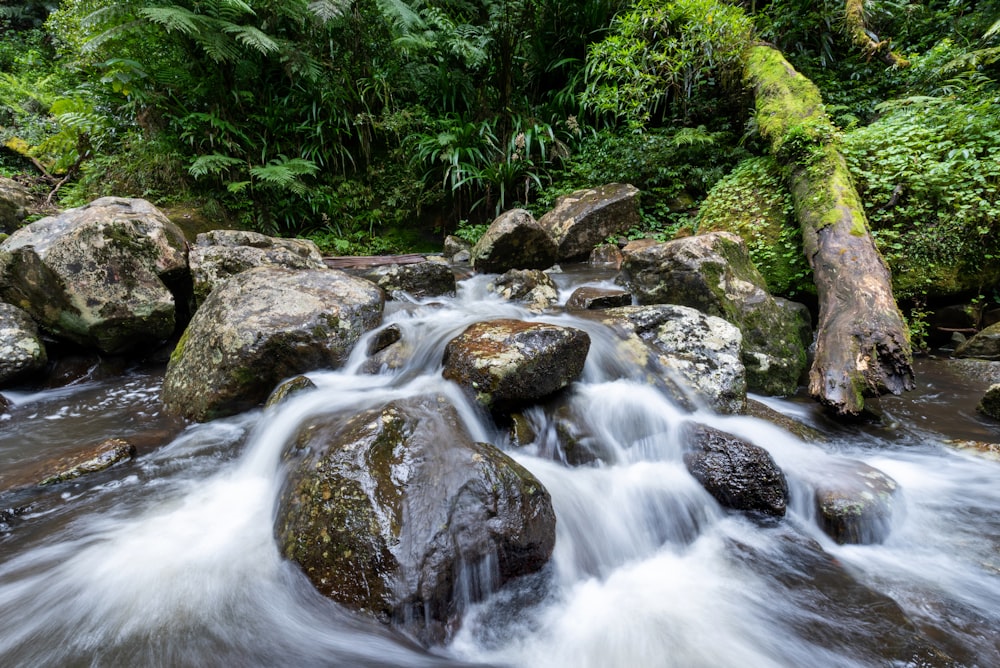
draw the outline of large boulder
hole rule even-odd
[[[523,304],[530,310],[534,312],[541,312],[555,305],[559,298],[558,288],[550,276],[540,269],[512,269],[499,276],[488,285],[488,291],[497,294],[506,300]]]
[[[956,356],[964,358],[972,358],[988,360],[1000,360],[1000,322],[985,328],[977,333],[958,347],[955,352]]]
[[[461,424],[456,410],[441,397],[426,396],[392,402],[380,408],[315,420],[301,428],[289,457],[302,457],[293,468],[279,504],[276,532],[282,553],[300,566],[320,592],[345,606],[400,625],[426,643],[441,643],[456,626],[464,604],[480,598],[510,579],[537,571],[548,561],[554,546],[555,517],[548,492],[532,474],[492,445],[474,442]]]
[[[161,393],[168,412],[201,421],[237,413],[263,402],[281,379],[319,368],[334,368],[343,363],[362,334],[380,324],[384,302],[383,292],[372,283],[336,270],[291,270],[273,267],[260,267],[236,274],[214,290],[195,314],[171,356]]]
[[[678,304],[691,307],[710,315],[721,317],[736,325],[743,334],[742,358],[746,368],[748,388],[752,391],[770,395],[789,395],[795,392],[806,366],[807,356],[802,334],[802,321],[796,311],[782,307],[767,291],[765,281],[750,261],[745,244],[737,235],[722,232],[689,237],[665,243],[635,242],[625,247],[621,279],[633,292],[640,304]]]
[[[301,239],[286,239],[267,236],[256,232],[236,230],[214,230],[198,234],[190,251],[189,261],[196,307],[200,306],[212,290],[230,276],[255,267],[268,266],[292,269],[322,269],[326,267],[319,249],[313,241]]]
[[[766,450],[758,446],[721,431],[702,425],[693,425],[687,429],[687,442],[690,448],[684,455],[684,461],[688,470],[721,505],[738,510],[754,511],[779,517],[785,515],[788,499],[788,486],[784,475]]]
[[[15,232],[0,245],[0,291],[4,300],[27,311],[40,326],[55,336],[108,353],[120,353],[163,340],[173,332],[175,321],[175,299],[169,287],[187,274],[187,246],[181,230],[146,200],[105,197],[79,208],[36,221]]]
[[[362,276],[381,287],[389,298],[395,298],[403,293],[418,298],[444,296],[454,296],[456,292],[456,282],[455,275],[451,268],[443,262],[429,260],[408,264],[399,264],[381,265],[364,272]]]
[[[689,307],[673,305],[631,306],[608,309],[601,312],[601,316],[618,331],[627,335],[636,335],[655,352],[660,366],[673,376],[673,380],[693,392],[700,401],[723,413],[741,413],[745,407],[747,386],[745,369],[740,355],[742,336],[738,328],[722,318],[707,315]]]
[[[604,242],[608,236],[627,232],[630,228],[639,226],[641,222],[638,203],[639,190],[632,185],[615,183],[578,191],[557,199],[555,206],[539,220],[539,224],[558,246],[558,260],[586,258],[595,247]]]
[[[590,337],[581,330],[544,323],[531,323],[518,320],[503,319],[473,324],[446,345],[443,376],[460,384],[484,407],[501,410],[543,398],[566,387],[581,375],[589,351]]]
[[[827,464],[822,471],[811,475],[818,519],[822,530],[840,544],[869,544],[882,542],[890,532],[895,497],[899,485],[885,473],[860,461],[848,460],[836,460]]]
[[[43,367],[47,362],[46,349],[39,336],[37,326],[26,312],[12,305],[0,303],[0,385]]]
[[[9,233],[17,229],[26,218],[28,209],[31,203],[31,195],[27,188],[12,179],[0,177],[0,233]]]
[[[556,245],[530,213],[522,209],[513,209],[502,214],[494,220],[481,238],[473,247],[471,253],[471,263],[475,270],[487,273],[502,273],[511,269],[546,269],[556,262]]]

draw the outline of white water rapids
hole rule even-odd
[[[169,443],[109,472],[57,488],[57,497],[0,528],[0,666],[434,666],[487,665],[582,668],[934,665],[999,666],[1000,649],[1000,464],[949,450],[931,424],[832,429],[802,402],[770,401],[770,405],[831,431],[828,443],[807,443],[759,419],[685,412],[658,391],[619,372],[607,334],[592,323],[567,316],[535,316],[484,293],[482,277],[465,281],[457,299],[400,308],[389,315],[419,347],[410,366],[390,375],[360,375],[360,353],[341,371],[309,374],[320,389],[295,396],[279,408],[189,427]],[[455,403],[474,438],[499,444],[549,489],[557,517],[557,541],[551,563],[542,573],[521,579],[470,608],[450,645],[425,650],[387,627],[350,613],[316,593],[299,569],[281,558],[273,536],[275,502],[282,484],[280,455],[301,422],[318,413],[361,410],[399,397],[443,392]],[[528,415],[543,427],[536,443],[513,450],[504,434],[466,403],[458,389],[440,376],[444,344],[474,321],[499,317],[538,319],[587,329],[593,341],[583,379],[573,387],[571,402],[612,456],[609,464],[574,467],[562,463],[540,412]],[[15,417],[0,423],[0,463],[35,456],[40,443],[112,437],[129,419],[158,411],[157,375],[36,394],[12,394]],[[788,477],[792,499],[785,519],[764,521],[722,509],[684,468],[682,428],[689,420],[710,425],[765,447]],[[902,486],[888,539],[880,545],[838,546],[817,529],[809,480],[846,459],[861,460],[891,475]]]

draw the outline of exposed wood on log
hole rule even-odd
[[[847,31],[853,43],[863,51],[867,57],[877,56],[884,62],[892,67],[901,68],[909,67],[910,61],[891,50],[891,40],[884,40],[876,41],[869,30],[865,20],[864,5],[864,0],[846,0],[845,7],[845,20]]]
[[[864,211],[843,159],[833,143],[835,131],[823,107],[819,90],[786,61],[780,52],[766,45],[752,47],[745,66],[747,79],[754,89],[758,128],[784,168],[803,235],[803,248],[813,269],[819,301],[819,317],[815,356],[809,376],[809,393],[841,415],[857,415],[864,410],[864,398],[889,392],[898,393],[913,388],[912,354],[905,325],[892,293],[890,274],[871,237]]]
[[[322,258],[328,267],[340,269],[364,269],[379,266],[398,264],[414,264],[426,261],[426,256],[419,254],[405,254],[401,255],[373,256],[346,256],[326,257]]]

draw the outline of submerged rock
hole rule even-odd
[[[694,425],[687,430],[687,440],[690,450],[684,454],[684,462],[689,471],[721,505],[738,510],[755,511],[779,517],[785,515],[788,499],[788,488],[785,476],[765,449],[729,434],[701,425]]]
[[[42,368],[46,365],[47,359],[46,349],[39,335],[37,326],[26,312],[12,305],[0,303],[0,385]]]
[[[484,407],[501,410],[543,398],[567,386],[578,378],[582,372],[590,346],[589,336],[581,330],[548,324],[505,319],[473,324],[446,345],[443,376],[460,384]]]
[[[173,332],[175,321],[175,299],[168,286],[179,280],[187,271],[187,247],[182,231],[146,200],[104,197],[85,206],[42,219],[19,229],[0,245],[0,291],[5,301],[26,310],[42,328],[60,338],[114,355],[164,340]]]
[[[538,269],[512,269],[497,277],[493,282],[488,285],[488,290],[499,295],[506,300],[523,304],[530,310],[534,312],[541,312],[558,303],[558,288],[549,275]]]
[[[343,363],[362,334],[380,324],[384,302],[383,292],[371,282],[332,269],[291,271],[286,269],[262,267],[239,273],[215,289],[195,315],[173,353],[163,383],[162,399],[170,413],[201,421],[237,413],[262,403],[281,379],[320,368],[335,368]]]
[[[513,209],[502,214],[493,221],[485,233],[473,247],[471,253],[471,261],[473,268],[477,271],[488,273],[500,273],[513,269],[545,269],[556,263],[556,245],[529,212],[523,209]]]
[[[821,529],[840,544],[869,544],[882,542],[890,533],[894,499],[898,487],[897,483],[883,472],[860,461],[840,460],[831,463],[813,482],[816,506]]]
[[[554,208],[539,219],[539,224],[555,242],[558,249],[557,260],[585,258],[610,235],[625,233],[632,227],[638,227],[641,222],[638,203],[639,189],[631,185],[614,183],[590,189],[580,190],[557,199]]]
[[[277,386],[264,403],[265,408],[272,408],[286,402],[293,396],[302,392],[313,390],[317,387],[313,381],[306,376],[302,375],[298,375],[283,382]]]
[[[350,416],[337,415],[315,421],[301,429],[290,457],[303,457],[294,467],[279,504],[276,534],[283,554],[298,564],[320,592],[347,607],[400,625],[427,644],[443,642],[456,626],[465,605],[483,597],[513,578],[537,571],[548,561],[555,543],[555,518],[548,492],[533,475],[492,445],[472,441],[453,407],[442,398],[426,396],[394,402]]]
[[[120,462],[132,459],[136,453],[136,447],[125,440],[116,438],[106,440],[89,450],[78,454],[70,458],[48,465],[49,472],[39,481],[38,486],[45,486],[74,479],[90,473],[102,471]]]
[[[743,335],[742,359],[746,369],[747,385],[750,390],[769,395],[789,395],[795,393],[806,365],[806,348],[803,341],[801,316],[793,309],[782,307],[767,291],[764,279],[752,264],[743,241],[732,233],[712,233],[660,243],[646,241],[630,243],[624,250],[625,258],[622,268],[622,279],[641,304],[677,304],[692,307],[707,314],[723,318],[739,327]]]

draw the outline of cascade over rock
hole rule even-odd
[[[580,190],[558,198],[554,207],[539,220],[539,224],[558,246],[557,260],[579,259],[586,257],[610,235],[623,234],[633,227],[638,227],[641,223],[638,203],[639,189],[631,185],[614,183],[595,188]]]
[[[556,262],[556,244],[529,212],[523,209],[513,209],[503,213],[495,219],[471,251],[471,264],[476,271],[487,273],[501,273],[511,269],[546,269]]]
[[[499,276],[488,285],[488,290],[501,296],[506,300],[523,304],[530,310],[534,312],[541,312],[555,305],[558,301],[558,288],[549,275],[538,269],[512,269]]]
[[[645,240],[632,243],[625,247],[621,278],[641,304],[677,304],[692,307],[707,314],[723,318],[737,326],[743,334],[742,360],[746,368],[747,386],[751,391],[772,395],[789,395],[795,392],[806,365],[806,350],[801,333],[801,318],[793,311],[782,307],[767,291],[765,282],[750,260],[745,244],[736,234],[721,232],[678,239],[663,244]]]
[[[169,412],[202,421],[247,410],[264,401],[280,380],[318,368],[334,368],[342,364],[362,334],[380,325],[384,303],[383,292],[372,283],[334,269],[294,270],[271,267],[261,267],[238,273],[214,289],[194,316],[172,355],[163,384],[162,398]]]
[[[0,303],[0,385],[16,379],[27,373],[43,368],[47,361],[46,349],[39,336],[37,326],[26,312],[12,305]]]
[[[540,399],[568,386],[581,375],[589,350],[590,338],[583,330],[542,323],[531,323],[518,320],[502,319],[473,324],[446,345],[443,362],[445,378],[456,382],[470,393],[484,407],[500,410]]]
[[[898,487],[897,482],[881,471],[862,462],[851,460],[830,461],[823,472],[815,473],[812,481],[818,518],[822,529],[839,544],[869,544],[882,542],[890,531],[894,500]]]
[[[289,269],[322,269],[326,267],[318,247],[311,240],[277,238],[250,231],[234,230],[214,230],[198,235],[190,251],[189,261],[196,306],[200,306],[212,290],[228,277],[255,267],[268,266],[283,267]]]
[[[512,578],[537,571],[549,560],[555,542],[555,517],[548,492],[533,475],[492,445],[474,442],[460,422],[456,410],[443,397],[423,396],[394,402],[350,416],[334,415],[304,424],[288,456],[295,463],[279,505],[276,534],[284,555],[298,564],[320,592],[347,607],[399,624],[426,644],[442,642],[454,630],[465,601],[474,601]]]
[[[0,293],[5,301],[26,310],[42,328],[55,336],[108,353],[120,353],[163,340],[173,332],[175,321],[175,299],[168,286],[179,280],[187,271],[187,246],[181,230],[146,200],[104,197],[82,207],[36,221],[16,231],[0,245]]]

